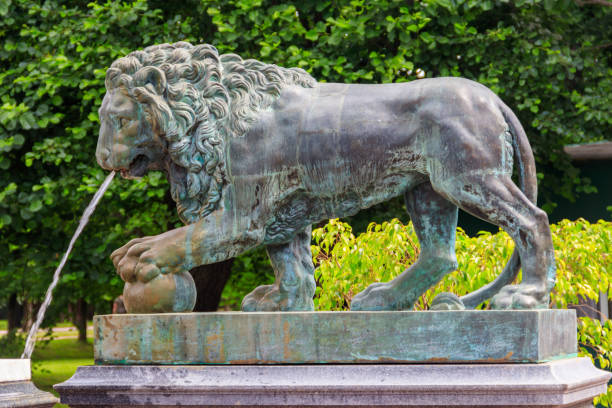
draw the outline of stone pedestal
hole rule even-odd
[[[605,390],[610,374],[594,368],[587,358],[573,358],[540,364],[426,364],[284,365],[188,366],[96,366],[80,367],[72,378],[66,382],[55,386],[61,397],[61,401],[73,407],[91,407],[126,408],[132,406],[163,407],[186,406],[198,407],[253,406],[281,407],[288,406],[311,407],[512,407],[592,407],[592,398]]]
[[[97,364],[292,364],[456,362],[545,362],[553,359],[575,357],[577,351],[575,310],[479,311],[439,311],[419,312],[405,311],[363,312],[297,312],[271,313],[253,312],[117,315],[95,316],[94,321],[94,357]]]
[[[0,359],[0,408],[24,408],[28,407],[37,408],[52,408],[59,400],[51,394],[37,389],[31,381],[31,368],[29,359]]]
[[[576,358],[576,312],[564,310],[533,310],[529,311],[487,311],[275,313],[213,313],[126,315],[99,316],[94,319],[95,331],[94,353],[97,366],[80,367],[71,379],[55,386],[63,402],[73,407],[184,406],[212,407],[233,406],[269,406],[338,407],[342,406],[407,407],[590,407],[594,396],[604,392],[610,374],[595,368],[587,358]]]

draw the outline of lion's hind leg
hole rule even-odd
[[[242,311],[314,311],[313,297],[315,292],[314,269],[310,247],[311,239],[311,226],[299,233],[288,243],[276,245],[268,245],[266,249],[275,273],[275,284],[258,287],[245,297],[242,302]]]
[[[548,307],[549,295],[555,281],[555,262],[551,234],[546,213],[533,204],[513,182],[509,176],[484,170],[471,172],[440,181],[434,184],[434,188],[461,208],[471,214],[501,227],[512,237],[518,250],[523,272],[523,278],[521,284],[505,286],[492,300],[491,307],[498,309],[528,309]]]
[[[365,290],[354,297],[351,303],[351,310],[400,310],[411,309],[416,301],[424,292],[457,267],[455,252],[455,231],[457,223],[457,207],[432,189],[431,184],[427,182],[419,185],[405,194],[407,210],[413,223],[420,245],[420,252],[418,260],[409,268],[390,282],[372,284]]]

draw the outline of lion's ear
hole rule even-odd
[[[134,76],[135,81],[142,86],[144,86],[158,95],[162,95],[166,89],[166,80],[164,72],[155,67],[149,66],[141,69],[137,72]]]

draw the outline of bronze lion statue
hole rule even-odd
[[[555,282],[555,261],[547,215],[536,206],[537,183],[533,156],[525,132],[514,114],[489,88],[462,78],[438,78],[379,85],[318,83],[302,69],[288,69],[231,54],[220,55],[213,46],[180,43],[151,46],[116,60],[106,73],[106,93],[99,112],[101,125],[96,157],[103,169],[119,171],[124,178],[137,178],[154,169],[166,172],[181,220],[187,225],[156,236],[133,239],[110,256],[125,283],[124,298],[128,312],[191,311],[195,301],[195,288],[188,271],[195,266],[222,261],[264,244],[275,272],[275,284],[256,288],[243,299],[243,311],[313,310],[314,272],[310,249],[311,225],[325,219],[347,216],[403,193],[421,248],[418,261],[391,282],[373,284],[352,299],[351,310],[409,310],[423,292],[457,267],[454,250],[458,207],[506,230],[515,242],[515,250],[504,270],[493,283],[461,298],[447,293],[434,300],[433,309],[473,308],[490,297],[493,309],[546,308]],[[519,187],[510,179],[516,162]],[[522,266],[522,283],[511,285]]]

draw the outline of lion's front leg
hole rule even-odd
[[[310,247],[311,237],[311,226],[297,234],[291,242],[278,245],[268,245],[267,250],[275,275],[275,284],[259,286],[245,297],[242,302],[242,311],[314,311],[313,297],[315,292],[314,269]]]
[[[189,226],[177,229],[155,236],[135,239],[112,253],[111,257],[118,273],[125,282],[123,295],[126,309],[129,313],[176,312],[191,311],[195,305],[196,295],[195,285],[189,271],[193,266],[186,252]]]
[[[135,239],[113,253],[111,257],[118,273],[126,283],[124,290],[124,302],[129,313],[176,312],[191,311],[195,305],[196,289],[189,270],[196,266],[218,262],[231,258],[259,245],[263,239],[262,231],[234,229],[232,223],[223,218],[224,212],[219,216],[211,215],[193,224],[155,236]]]

